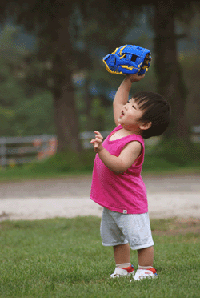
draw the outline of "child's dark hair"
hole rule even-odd
[[[133,96],[133,97],[135,101],[139,106],[141,110],[144,110],[143,115],[140,121],[147,122],[145,123],[150,122],[152,123],[150,128],[146,130],[143,130],[142,135],[143,139],[147,139],[153,136],[157,136],[162,134],[165,131],[169,124],[170,120],[170,106],[168,102],[160,95],[156,93],[152,92],[138,92],[138,93]]]

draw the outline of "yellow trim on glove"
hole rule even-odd
[[[148,70],[149,66],[145,65],[141,68],[144,69]]]
[[[124,58],[126,55],[125,53],[121,58],[120,56],[120,59]]]
[[[125,46],[121,48],[120,53],[121,56],[122,54],[123,49],[128,45],[125,45]]]
[[[125,66],[121,65],[122,68],[125,68],[129,70],[137,69],[137,70],[139,69],[132,66]]]
[[[112,54],[115,54],[119,47],[117,47]]]
[[[103,58],[102,60],[105,64],[106,66],[106,70],[112,74],[124,74],[122,72],[114,71],[110,70],[110,69],[107,64],[105,60],[104,62]]]

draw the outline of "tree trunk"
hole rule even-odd
[[[57,131],[58,143],[58,152],[67,150],[71,150],[77,152],[81,152],[81,144],[78,135],[79,135],[78,124],[78,117],[75,103],[74,92],[74,88],[72,80],[73,66],[73,51],[72,46],[70,42],[69,23],[69,16],[67,17],[61,18],[57,21],[59,25],[55,32],[54,41],[55,39],[54,54],[53,68],[54,84],[53,90],[54,98],[54,107],[55,123]]]
[[[165,2],[159,1],[155,7],[154,27],[155,37],[154,45],[155,57],[155,67],[158,85],[158,93],[162,94],[170,103],[171,107],[171,122],[170,126],[165,134],[166,138],[172,137],[187,139],[189,136],[189,128],[187,123],[185,107],[187,92],[183,79],[182,75],[182,71],[179,64],[178,60],[177,47],[177,38],[175,34],[174,15],[174,4],[173,0],[169,0]]]
[[[81,148],[80,141],[78,137],[78,119],[75,106],[74,97],[74,93],[73,89],[69,90],[66,86],[70,78],[66,78],[66,84],[60,87],[62,91],[59,97],[57,93],[54,96],[54,108],[55,124],[57,129],[58,147],[58,152],[64,151],[69,149],[76,152],[80,152]]]
[[[85,102],[85,106],[86,122],[86,130],[89,131],[93,131],[95,129],[94,126],[94,120],[91,115],[92,100],[92,96],[91,96],[89,87],[90,81],[90,76],[89,78],[88,73],[86,73],[85,88],[85,92],[84,96]]]

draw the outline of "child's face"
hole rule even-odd
[[[120,124],[126,129],[133,132],[138,133],[140,133],[141,129],[140,127],[142,124],[142,123],[140,119],[142,118],[143,112],[139,107],[137,103],[135,102],[134,98],[132,98],[124,105],[122,109],[121,114],[119,117],[118,122]]]

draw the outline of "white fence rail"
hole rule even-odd
[[[51,135],[37,135],[39,136],[16,137],[8,137],[0,138],[0,164],[2,167],[11,166],[11,167],[17,164],[27,163],[44,158],[46,156],[54,155],[56,151],[57,147],[57,140],[55,136]]]
[[[193,126],[192,129],[191,141],[195,143],[200,143],[200,126]]]
[[[17,137],[4,137],[0,138],[0,166],[4,167],[8,166],[13,167],[17,164],[29,163],[35,161],[40,160],[47,157],[55,154],[57,150],[57,137],[54,135],[35,135],[37,136]],[[86,149],[93,148],[89,141],[94,137],[94,132],[87,131],[80,133],[79,137],[82,142],[83,148]],[[200,126],[195,126],[192,130],[191,141],[200,143]],[[108,131],[103,131],[102,134],[104,138],[111,132]],[[146,141],[152,143],[152,139]]]
[[[8,166],[13,167],[17,164],[29,163],[38,160],[51,156],[55,154],[57,150],[57,137],[54,135],[35,135],[37,136],[17,137],[4,137],[0,138],[0,167],[4,167]],[[89,141],[94,136],[94,132],[82,132],[79,136],[82,141],[83,148],[86,149],[93,148]],[[102,134],[104,138],[107,136],[109,132],[103,130]]]

